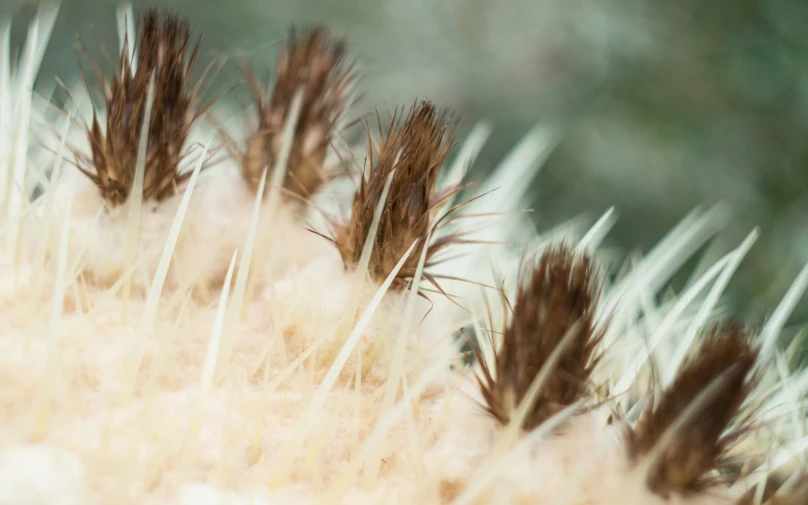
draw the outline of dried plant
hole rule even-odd
[[[548,366],[546,380],[532,404],[522,424],[525,430],[533,429],[564,408],[584,397],[590,388],[590,377],[600,358],[596,353],[605,331],[605,325],[596,325],[595,314],[600,297],[592,259],[585,253],[576,254],[562,243],[544,251],[537,263],[523,274],[513,307],[511,319],[504,331],[500,348],[495,350],[493,367],[478,355],[482,376],[477,376],[487,411],[501,423],[508,423],[514,411],[524,399],[529,388],[541,371]],[[551,354],[562,344],[557,362],[550,363]]]
[[[633,457],[638,458],[648,455],[685,410],[703,391],[720,378],[720,390],[709,397],[708,401],[675,432],[675,438],[654,462],[649,470],[647,484],[651,490],[663,494],[672,491],[686,492],[702,489],[714,483],[711,473],[722,467],[730,447],[746,429],[741,413],[741,408],[753,387],[750,373],[758,358],[758,351],[754,345],[752,332],[731,322],[720,322],[707,329],[701,346],[680,368],[673,382],[663,393],[656,405],[645,411],[629,436],[629,449]],[[728,431],[734,420],[736,425]]]
[[[362,178],[354,198],[349,222],[335,225],[335,243],[347,268],[355,267],[359,260],[373,220],[375,210],[382,196],[387,179],[394,172],[386,203],[383,209],[368,268],[370,276],[374,281],[382,281],[387,277],[410,246],[417,240],[422,244],[447,216],[457,210],[458,206],[439,218],[435,216],[437,209],[456,193],[457,188],[435,191],[438,175],[454,139],[454,131],[449,125],[447,112],[438,111],[431,102],[423,101],[413,105],[403,124],[395,113],[387,133],[382,139],[375,164],[371,148],[369,175]],[[461,239],[455,233],[430,242],[426,256],[426,267],[435,265],[435,254]],[[418,255],[411,255],[401,269],[394,285],[402,288],[414,274],[418,263]],[[425,272],[424,277],[440,290],[435,277]]]
[[[130,61],[128,42],[121,54],[117,70],[111,81],[107,82],[97,64],[91,58],[91,64],[104,88],[106,119],[106,128],[102,129],[95,111],[88,135],[92,153],[91,158],[82,153],[76,153],[79,168],[98,186],[107,204],[111,207],[124,203],[132,192],[140,133],[144,122],[149,82],[155,78],[153,105],[148,127],[148,142],[144,170],[143,199],[160,201],[174,194],[179,186],[190,176],[190,172],[181,173],[179,166],[184,156],[183,150],[192,126],[210,104],[201,111],[195,111],[198,101],[197,92],[202,79],[192,86],[189,80],[198,54],[198,45],[191,47],[189,23],[170,13],[158,14],[157,10],[149,10],[138,21],[135,49],[138,55],[136,62]]]
[[[259,120],[257,129],[248,139],[241,163],[243,175],[253,189],[257,188],[264,169],[271,169],[281,149],[283,124],[287,117],[293,97],[299,89],[303,88],[303,99],[290,153],[284,187],[289,191],[302,197],[310,197],[328,178],[324,165],[327,152],[338,122],[351,104],[348,94],[354,81],[353,69],[345,61],[345,42],[331,35],[325,27],[317,26],[300,39],[292,28],[286,45],[280,53],[274,86],[269,96],[250,68],[246,71],[256,102]]]

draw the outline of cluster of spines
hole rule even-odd
[[[562,410],[590,396],[599,386],[591,381],[600,359],[605,325],[596,318],[600,291],[592,257],[561,244],[549,248],[526,268],[513,305],[505,301],[511,313],[491,364],[475,348],[481,368],[478,382],[487,412],[502,424],[507,424],[542,372],[546,374],[519,426],[529,432]],[[144,173],[143,198],[160,201],[172,195],[187,176],[178,170],[189,131],[202,112],[197,111],[197,85],[189,84],[198,46],[190,47],[188,23],[150,11],[138,21],[136,66],[124,49],[117,73],[108,85],[96,65],[92,65],[104,83],[107,129],[103,132],[95,115],[88,133],[92,156],[77,154],[80,169],[97,185],[110,207],[125,202],[133,187],[139,133],[143,124],[150,79],[155,80]],[[691,492],[716,484],[734,443],[751,429],[752,410],[746,404],[756,379],[753,374],[758,358],[753,331],[725,321],[705,329],[699,349],[683,364],[673,382],[644,410],[637,423],[627,429],[627,454],[635,464],[651,459],[646,475],[646,485],[656,493]],[[459,188],[436,189],[438,175],[455,137],[446,114],[427,101],[416,103],[403,119],[395,113],[377,147],[369,140],[369,167],[359,180],[348,222],[333,222],[333,240],[347,269],[357,266],[368,239],[374,241],[367,271],[374,281],[384,280],[413,243],[426,245],[426,266],[434,265],[437,254],[461,238],[453,235],[435,240],[432,235],[448,214],[436,215]],[[306,200],[328,180],[324,161],[339,119],[344,115],[354,75],[344,61],[344,44],[319,26],[300,39],[293,33],[279,60],[274,88],[269,94],[248,70],[259,118],[258,126],[248,137],[240,162],[245,181],[255,189],[264,171],[271,169],[280,151],[281,133],[294,95],[302,90],[302,101],[283,187]],[[802,478],[763,498],[768,505],[805,503],[808,479]],[[419,262],[413,254],[400,270],[395,285],[406,287]],[[369,236],[376,208],[387,193],[375,236]],[[435,278],[427,272],[423,275],[439,289]]]
[[[760,486],[753,486],[737,501],[736,505],[800,505],[808,503],[808,473],[803,473],[792,478],[783,478],[783,476],[772,474],[768,476]]]
[[[524,268],[524,279],[518,288],[510,319],[502,333],[501,344],[494,352],[494,363],[488,363],[474,345],[482,373],[477,378],[487,411],[502,424],[510,422],[513,412],[525,401],[532,401],[521,426],[526,430],[532,430],[566,407],[574,404],[591,390],[591,375],[599,360],[598,351],[605,327],[598,326],[595,316],[599,295],[592,257],[584,253],[577,254],[563,243],[547,249],[536,262]],[[542,370],[548,375],[532,400],[525,396]]]
[[[628,437],[630,454],[637,458],[653,455],[653,461],[648,471],[647,485],[659,493],[697,491],[715,483],[719,471],[730,462],[727,458],[731,448],[748,431],[753,412],[742,410],[755,384],[752,372],[759,357],[754,332],[729,321],[721,321],[704,330],[699,349],[682,364],[670,386],[663,390],[658,400],[647,407]]]
[[[125,43],[117,71],[109,84],[98,66],[90,60],[99,79],[104,83],[106,128],[102,129],[95,113],[89,133],[91,156],[75,150],[79,168],[96,184],[109,207],[124,203],[132,191],[150,81],[154,80],[153,105],[148,128],[142,199],[160,201],[174,194],[190,173],[181,173],[179,166],[191,127],[213,102],[196,112],[198,83],[191,87],[190,78],[198,52],[198,45],[191,48],[189,24],[170,13],[162,15],[152,9],[137,20],[136,62]],[[436,254],[461,238],[456,234],[429,240],[436,228],[458,207],[439,217],[437,213],[459,188],[436,189],[437,179],[455,137],[446,112],[423,100],[413,105],[407,114],[394,113],[386,133],[379,124],[380,141],[376,146],[368,129],[369,171],[359,182],[348,222],[331,221],[334,242],[347,269],[356,268],[387,180],[393,175],[370,256],[369,273],[372,280],[382,282],[414,241],[428,242],[425,277],[438,291],[441,287],[428,269],[437,262]],[[338,133],[337,128],[350,104],[355,77],[352,66],[346,62],[344,41],[332,35],[323,26],[316,26],[301,37],[292,29],[285,46],[281,49],[271,91],[261,84],[250,66],[244,70],[254,95],[258,126],[247,135],[243,152],[237,154],[244,180],[255,191],[263,174],[273,169],[283,143],[283,132],[295,94],[302,94],[282,189],[304,201],[310,199],[336,172],[325,167],[327,153]],[[415,272],[419,255],[412,255],[400,270],[393,286],[403,289]]]
[[[173,195],[191,174],[182,171],[180,166],[191,128],[211,104],[198,110],[198,92],[202,79],[192,84],[191,79],[198,53],[198,44],[191,46],[189,23],[171,14],[161,15],[152,10],[144,14],[138,21],[137,34],[133,49],[137,52],[137,62],[133,61],[129,47],[130,41],[125,41],[117,69],[109,83],[99,66],[91,58],[90,63],[103,87],[106,125],[103,130],[94,109],[92,124],[87,133],[92,155],[75,150],[78,168],[97,185],[107,205],[113,207],[126,202],[134,186],[140,136],[146,120],[149,90],[153,89],[152,105],[147,126],[147,146],[144,160],[143,185],[143,199],[161,201]]]
[[[487,360],[478,343],[470,342],[479,367],[475,377],[482,397],[482,408],[502,425],[511,423],[518,409],[526,407],[519,427],[526,431],[532,431],[566,408],[578,404],[582,413],[604,388],[593,382],[594,372],[603,355],[603,337],[608,325],[608,315],[598,316],[599,284],[593,259],[585,252],[574,250],[562,243],[547,247],[536,261],[532,259],[524,265],[513,304],[503,295],[503,307],[509,314],[503,330],[486,329],[499,339],[489,338],[493,357]],[[672,382],[645,406],[637,423],[621,420],[625,433],[625,450],[629,461],[642,472],[646,487],[661,496],[697,492],[722,483],[731,484],[731,469],[737,467],[732,450],[743,437],[752,432],[758,411],[748,400],[765,367],[758,367],[759,355],[755,331],[728,320],[715,323],[703,330],[699,346],[679,368]],[[808,480],[804,477],[786,488],[771,485],[762,502],[768,505],[802,503],[808,488]],[[753,503],[748,496],[738,504]],[[537,380],[541,385],[530,394]]]
[[[371,144],[367,174],[362,176],[353,200],[350,221],[341,223],[333,222],[334,242],[347,268],[356,266],[369,238],[374,241],[368,268],[371,279],[380,283],[390,274],[409,247],[418,242],[421,247],[426,246],[425,266],[429,268],[437,263],[436,255],[461,238],[456,234],[433,240],[434,232],[455,209],[450,209],[441,216],[436,215],[448,199],[455,194],[457,188],[449,188],[439,191],[437,187],[438,176],[454,140],[454,132],[447,113],[438,109],[429,101],[422,101],[413,105],[403,120],[398,114],[394,114],[386,133],[382,138],[375,157]],[[400,270],[393,285],[400,288],[405,286],[415,273],[418,262],[418,255],[410,255]],[[369,237],[374,215],[389,183],[389,187],[375,236]],[[426,270],[424,276],[437,290],[441,289],[435,277]]]
[[[279,56],[273,88],[269,93],[260,82],[251,67],[244,69],[254,95],[258,119],[257,127],[246,140],[246,148],[241,157],[242,172],[249,185],[255,190],[265,170],[271,170],[281,150],[283,124],[288,120],[290,108],[295,93],[302,89],[303,95],[283,185],[286,190],[303,198],[310,198],[332,175],[325,166],[327,152],[333,141],[337,127],[351,103],[350,93],[354,80],[354,73],[345,58],[345,41],[335,37],[323,26],[315,26],[301,38],[293,28]]]

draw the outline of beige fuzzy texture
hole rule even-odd
[[[68,465],[69,470],[50,470],[60,476],[63,501],[14,498],[13,486],[25,486],[25,466],[0,465],[0,503],[96,503],[100,504],[281,503],[448,503],[479,477],[503,431],[481,410],[469,372],[453,365],[451,332],[460,322],[442,301],[427,314],[430,303],[418,298],[405,348],[404,365],[409,388],[428,370],[438,370],[412,404],[372,446],[379,470],[377,480],[366,479],[366,464],[353,465],[383,415],[382,404],[405,312],[406,294],[389,292],[379,305],[300,446],[290,446],[303,415],[353,326],[339,324],[354,301],[360,315],[378,287],[365,284],[355,292],[356,274],[345,271],[335,248],[302,228],[302,222],[286,209],[261,217],[261,228],[273,219],[272,238],[264,240],[276,267],[260,270],[257,287],[232,334],[232,359],[201,404],[200,382],[222,283],[234,249],[243,247],[254,201],[236,181],[200,184],[188,212],[175,259],[189,252],[212,259],[199,268],[197,279],[208,286],[207,296],[197,297],[191,285],[167,281],[152,330],[147,335],[137,334],[149,283],[138,280],[130,301],[128,320],[122,321],[122,299],[107,290],[124,269],[119,252],[126,221],[120,216],[95,217],[100,199],[87,188],[67,183],[60,191],[57,212],[73,199],[69,257],[88,251],[83,277],[69,274],[55,348],[49,345],[52,297],[55,293],[60,227],[52,230],[39,300],[34,300],[32,251],[25,249],[17,265],[7,252],[1,257],[0,300],[8,316],[0,319],[0,410],[5,429],[0,432],[0,463],[27,451],[36,459],[43,450],[56,453],[49,466]],[[477,503],[653,504],[665,502],[644,490],[627,459],[617,427],[604,425],[604,408],[572,419],[519,454],[510,455]],[[158,251],[144,269],[151,278],[180,194],[155,211],[144,209],[140,251]],[[122,372],[135,342],[143,342],[145,349],[133,396],[121,403]],[[713,494],[672,502],[718,504],[731,503]],[[324,337],[318,348],[297,366],[289,365]],[[339,486],[349,467],[359,470],[346,487]],[[37,244],[37,228],[30,226],[27,244]],[[112,246],[94,247],[105,236],[112,237]],[[47,472],[47,466],[33,465],[29,472]],[[255,264],[266,264],[269,256],[253,257]],[[114,274],[97,275],[102,265]]]
[[[237,174],[213,174],[213,177],[201,178],[191,200],[174,253],[166,284],[168,288],[181,289],[194,288],[194,296],[203,301],[211,301],[218,297],[216,290],[221,285],[234,250],[243,246],[254,208],[253,193]],[[67,172],[56,191],[55,206],[62,212],[71,204],[69,248],[69,263],[82,265],[81,274],[91,282],[102,285],[113,285],[127,271],[127,224],[129,209],[127,204],[107,210],[100,192],[91,181],[73,169]],[[134,257],[140,262],[132,277],[133,289],[144,296],[151,283],[180,202],[180,195],[160,203],[144,202],[137,247]],[[298,208],[283,207],[279,210],[280,218],[273,220],[272,234],[276,244],[284,244],[273,251],[272,276],[301,266],[330,247],[323,239],[303,229],[297,218]],[[258,232],[254,249],[260,252],[272,247],[273,239],[266,233],[266,223]],[[56,256],[62,223],[56,216],[56,223],[51,229],[49,257]],[[265,202],[261,210],[266,215],[267,207]],[[33,227],[41,215],[31,220]]]

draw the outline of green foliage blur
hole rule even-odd
[[[477,178],[496,163],[535,122],[548,121],[558,125],[564,136],[535,183],[533,208],[540,230],[588,211],[595,217],[614,204],[621,217],[606,246],[618,251],[647,250],[692,208],[723,202],[732,210],[732,224],[705,252],[718,256],[733,247],[756,225],[762,234],[729,287],[728,302],[745,318],[758,321],[772,311],[808,257],[808,4],[805,0],[682,0],[671,2],[645,0],[135,0],[134,8],[167,7],[189,17],[202,37],[203,55],[228,61],[217,75],[210,93],[235,85],[241,79],[232,61],[245,57],[269,70],[276,44],[290,26],[325,22],[346,35],[355,56],[363,63],[364,110],[383,112],[423,96],[453,109],[460,120],[461,137],[480,119],[491,121],[496,129],[475,167]],[[115,0],[64,0],[39,83],[75,77],[78,58],[73,46],[78,35],[90,46],[96,38],[116,48]],[[37,4],[20,0],[2,0],[0,14],[18,18],[12,32],[19,43]],[[808,304],[802,302],[793,320],[806,321]],[[246,102],[247,90],[242,86],[231,95]]]

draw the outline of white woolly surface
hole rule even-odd
[[[80,505],[94,503],[94,499],[86,481],[86,469],[81,459],[74,454],[61,448],[45,445],[25,445],[7,449],[0,453],[0,505]]]
[[[236,249],[243,253],[255,206],[255,196],[237,172],[224,172],[212,177],[202,177],[193,192],[173,254],[172,261],[164,289],[173,290],[194,287],[194,297],[211,302],[214,291],[221,287],[230,261]],[[129,211],[128,203],[109,209],[105,207],[99,190],[84,176],[75,170],[68,170],[58,184],[48,245],[48,255],[54,263],[59,254],[59,237],[69,203],[71,215],[68,247],[70,263],[82,266],[81,273],[85,279],[102,287],[111,287],[127,271],[127,226]],[[303,264],[315,255],[333,247],[328,241],[305,229],[306,225],[293,206],[282,206],[271,216],[265,200],[261,204],[253,255],[252,268],[274,275]],[[130,279],[135,291],[145,293],[151,284],[183,195],[179,193],[161,202],[145,201],[140,218],[140,227],[135,258],[141,263]],[[39,231],[34,223],[29,229],[30,249],[34,250]],[[36,220],[41,221],[48,212],[45,203],[37,209]]]
[[[323,240],[299,228],[287,208],[274,223],[262,215],[261,226],[273,225],[267,255],[257,257],[272,265],[256,273],[259,283],[235,325],[223,324],[218,351],[231,350],[206,391],[201,388],[220,292],[214,288],[204,300],[194,296],[190,286],[165,288],[152,325],[143,334],[145,292],[134,291],[124,321],[122,300],[103,283],[67,276],[61,316],[51,310],[58,278],[50,273],[37,304],[32,284],[8,279],[14,268],[12,255],[0,256],[6,275],[0,275],[0,302],[7,316],[0,319],[0,412],[5,430],[0,431],[0,454],[9,461],[0,470],[7,493],[44,493],[44,501],[22,500],[15,503],[82,503],[149,504],[449,503],[478,479],[503,431],[476,403],[478,394],[467,371],[453,365],[451,352],[457,320],[420,297],[408,321],[406,292],[390,291],[382,299],[332,385],[325,381],[353,327],[371,303],[378,286],[363,281],[358,287],[355,272],[346,271],[336,250],[324,240],[321,250],[309,244],[308,239]],[[475,503],[565,503],[581,505],[665,502],[636,483],[616,426],[604,426],[602,409],[573,418],[504,463]],[[194,246],[222,241],[215,270],[222,279],[233,250],[247,232],[253,203],[235,187],[212,181],[200,185],[186,223],[195,232]],[[400,337],[405,339],[402,364],[408,392],[418,384],[423,388],[405,404],[397,386],[395,401],[385,402]],[[110,230],[74,204],[73,238],[90,242]],[[162,208],[143,221],[157,250],[173,216]],[[127,368],[139,348],[143,357],[131,394],[124,394]],[[685,503],[724,504],[719,492],[690,498],[671,498]],[[42,468],[33,483],[26,484],[25,466]],[[31,257],[24,254],[17,272],[24,275],[32,269]],[[123,264],[98,252],[93,258],[121,269]],[[321,406],[310,412],[324,386]],[[225,217],[215,209],[234,207]],[[26,308],[39,307],[32,318]]]

